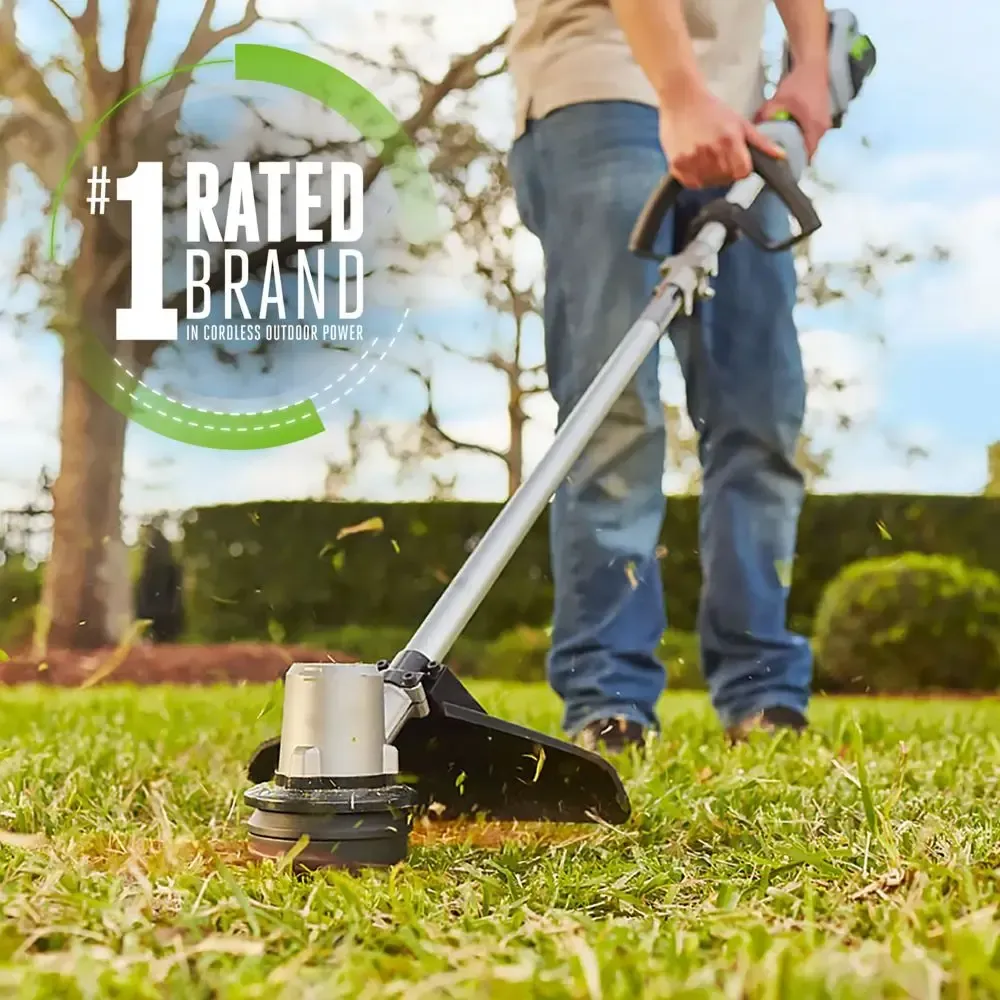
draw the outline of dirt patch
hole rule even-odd
[[[251,853],[247,840],[202,841],[182,837],[168,842],[149,838],[110,838],[105,835],[85,837],[73,843],[68,850],[76,860],[94,869],[113,873],[140,871],[149,875],[168,872],[180,867],[189,871],[207,874],[220,863],[238,869],[261,861]],[[444,822],[419,817],[414,823],[409,847],[451,846],[496,851],[508,845],[526,848],[537,846],[554,847],[592,841],[603,832],[596,827],[567,824],[477,822]]]
[[[499,849],[508,844],[514,844],[523,847],[543,844],[553,846],[592,840],[601,832],[597,827],[589,825],[542,823],[447,821],[436,821],[424,816],[415,820],[410,840],[413,846],[442,846],[449,845],[487,849]]]
[[[76,687],[98,683],[149,685],[171,684],[182,685],[206,685],[234,683],[268,683],[280,679],[292,662],[354,662],[357,658],[340,652],[260,643],[236,643],[213,645],[164,645],[140,644],[123,651],[112,648],[88,651],[52,650],[42,659],[16,657],[0,664],[0,685],[40,684],[67,687]]]
[[[256,861],[245,840],[234,840],[205,842],[183,837],[166,842],[154,839],[136,837],[116,838],[101,835],[84,837],[67,846],[66,851],[76,862],[99,871],[114,873],[139,871],[148,875],[161,874],[181,868],[206,875],[220,863],[228,867],[242,867]]]

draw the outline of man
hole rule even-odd
[[[827,13],[821,0],[774,0],[788,35],[795,67],[768,102],[763,101],[762,47],[767,0],[518,0],[509,59],[517,94],[517,137],[508,162],[522,219],[541,242],[545,260],[544,320],[549,383],[563,420],[649,299],[657,277],[656,266],[628,254],[628,236],[646,199],[668,168],[690,191],[662,238],[665,253],[676,249],[672,234],[693,211],[751,171],[749,144],[780,156],[752,124],[785,109],[801,126],[810,156],[830,124],[827,67]],[[715,708],[731,736],[737,739],[756,727],[804,727],[812,672],[809,644],[786,630],[787,572],[793,557],[804,484],[793,460],[805,408],[805,383],[793,312],[797,283],[790,253],[767,254],[743,239],[725,252],[712,301],[700,304],[694,318],[672,326],[671,340],[685,378],[688,410],[697,431],[704,475],[700,512],[700,553],[704,580],[698,617],[703,667]],[[664,673],[654,654],[666,623],[656,551],[662,524],[665,429],[654,353],[610,414],[553,503],[551,520],[555,605],[548,677],[565,704],[564,728],[578,743],[617,752],[658,728],[655,706],[664,686]],[[755,207],[772,232],[788,223],[773,196],[763,195]]]

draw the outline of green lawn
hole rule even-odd
[[[0,698],[0,808],[3,922],[0,940],[0,996],[25,997],[497,998],[754,997],[1000,997],[998,922],[1000,704],[964,702],[817,702],[814,733],[727,749],[701,695],[674,695],[664,700],[665,738],[648,761],[622,763],[636,814],[625,829],[577,828],[558,838],[521,830],[503,844],[488,836],[415,843],[408,866],[355,878],[331,872],[299,879],[269,863],[247,864],[243,857],[243,763],[257,741],[277,731],[281,706],[273,689],[182,690],[109,688],[91,691],[9,690]],[[514,720],[554,731],[558,706],[545,689],[476,685],[487,706]]]

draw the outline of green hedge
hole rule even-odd
[[[402,504],[277,502],[202,509],[188,514],[182,549],[188,591],[186,614],[192,636],[206,640],[267,637],[276,623],[291,641],[311,632],[356,625],[368,628],[415,628],[466,556],[468,543],[484,531],[496,510],[496,505],[453,503]],[[545,625],[550,614],[551,587],[547,577],[547,553],[544,533],[535,532],[527,539],[465,634],[473,638],[491,638],[518,624]],[[337,541],[339,532],[378,516],[385,522],[383,531],[356,533]]]
[[[409,629],[416,626],[466,557],[471,543],[486,530],[499,509],[499,504],[452,502],[391,504],[294,501],[220,506],[190,512],[182,548],[188,576],[188,614],[192,638],[217,641],[271,637],[277,627],[287,639],[298,640],[313,631],[348,626]],[[1000,572],[1000,498],[872,495],[809,496],[802,515],[790,603],[790,624],[797,630],[809,634],[821,592],[843,567],[855,561],[911,551],[944,554]],[[545,627],[551,616],[552,588],[549,573],[547,524],[544,517],[530,533],[465,633],[470,638],[491,639],[520,626]],[[696,497],[668,500],[662,565],[671,627],[694,630],[700,583]],[[384,521],[384,531],[356,533],[337,540],[339,531],[377,517]]]
[[[41,593],[42,571],[32,563],[26,563],[24,557],[12,553],[0,566],[0,648],[6,653],[19,649],[31,639],[34,627],[35,609]]]
[[[548,629],[520,626],[491,640],[460,639],[447,659],[448,664],[459,676],[497,680],[540,682],[546,680],[545,661],[550,642]],[[357,626],[312,633],[304,638],[305,646],[344,654],[368,662],[390,657],[407,643],[413,631],[405,629],[384,629],[370,630]],[[691,633],[668,630],[661,639],[657,654],[667,673],[670,690],[701,690],[705,686],[700,670],[700,657],[697,637]]]

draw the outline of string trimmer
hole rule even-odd
[[[800,131],[792,119],[765,122],[760,129],[787,153],[783,161],[752,150],[753,173],[703,209],[686,231],[691,235],[680,252],[659,261],[661,277],[652,299],[557,432],[548,453],[510,499],[404,649],[392,659],[373,664],[295,663],[286,673],[281,735],[257,748],[248,770],[254,785],[244,798],[255,809],[249,821],[251,848],[258,856],[280,857],[294,849],[298,867],[392,865],[406,858],[413,815],[429,809],[439,818],[478,817],[502,820],[623,823],[630,816],[630,802],[616,770],[600,755],[488,714],[442,661],[615,402],[677,314],[692,311],[696,299],[709,296],[721,252],[734,239],[744,235],[767,252],[783,250],[814,233],[821,223],[798,183],[807,159]],[[840,9],[829,14],[830,94],[835,128],[875,64],[875,50],[850,12]],[[668,176],[651,196],[631,236],[631,251],[653,257],[654,242],[682,187]],[[776,193],[798,225],[798,232],[786,240],[772,241],[748,211],[765,187]]]

